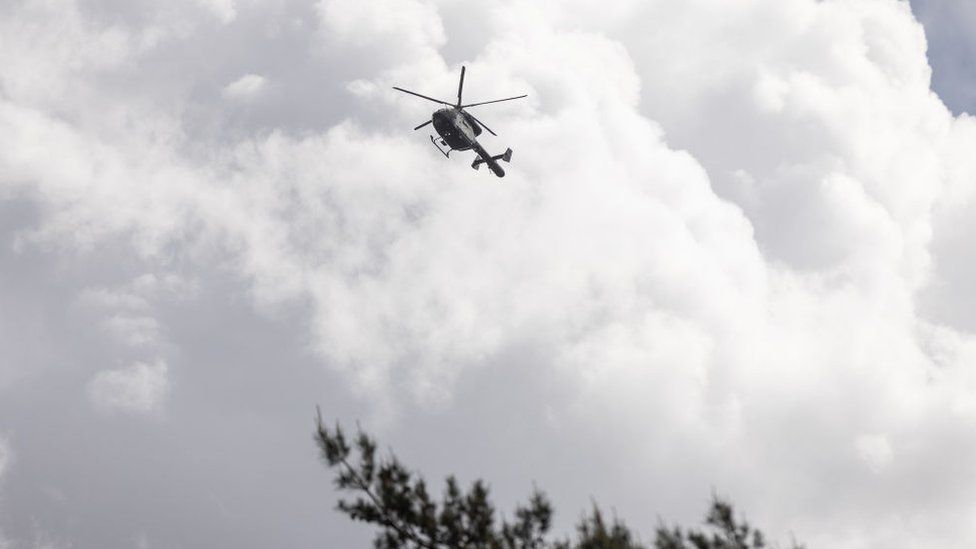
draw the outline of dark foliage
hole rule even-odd
[[[465,492],[453,477],[448,477],[440,500],[432,497],[423,478],[409,471],[393,455],[377,459],[376,442],[360,430],[351,442],[338,425],[329,430],[318,416],[315,437],[326,465],[338,471],[334,483],[340,491],[352,494],[352,499],[339,499],[338,509],[354,520],[372,524],[380,528],[374,540],[376,549],[441,549],[452,548],[491,549],[646,549],[634,533],[622,522],[615,518],[609,523],[597,506],[577,524],[576,540],[552,540],[549,531],[552,524],[553,508],[544,494],[535,489],[527,504],[517,506],[512,520],[497,521],[487,486],[480,480],[474,482]],[[706,531],[661,526],[657,529],[653,548],[658,549],[759,549],[767,547],[763,534],[743,520],[737,520],[731,505],[715,497],[705,522]],[[791,549],[803,549],[794,542]]]
[[[712,530],[710,537],[707,532],[697,531],[682,532],[678,527],[669,528],[662,525],[656,530],[655,549],[759,549],[769,547],[762,532],[753,528],[743,518],[740,522],[735,519],[733,506],[717,498],[713,498],[712,505],[704,523]],[[803,546],[793,541],[789,547],[793,549],[803,549]]]

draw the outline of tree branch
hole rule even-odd
[[[412,541],[420,547],[427,549],[438,549],[435,544],[428,543],[415,533],[409,525],[400,525],[396,519],[392,518],[386,507],[372,491],[368,483],[362,477],[355,468],[350,465],[345,456],[340,456],[340,463],[353,479],[357,487],[368,496],[383,518],[383,523],[394,530],[403,537]],[[318,434],[320,438],[328,438],[328,433],[322,420],[320,408],[316,406]]]

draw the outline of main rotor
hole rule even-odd
[[[497,137],[497,134],[490,129],[482,122],[464,109],[470,107],[519,99],[527,97],[527,94],[506,98],[480,102],[467,104],[463,104],[462,97],[466,67],[462,65],[460,76],[456,103],[451,103],[398,87],[394,86],[393,89],[453,108],[463,112],[491,134]],[[429,120],[413,129],[418,130],[433,122]]]

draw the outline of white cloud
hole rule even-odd
[[[4,495],[2,489],[4,478],[13,460],[13,457],[9,442],[4,437],[0,436],[0,498]],[[4,532],[2,527],[0,527],[0,549],[7,549],[12,547],[12,541],[8,539]],[[1,507],[4,500],[0,499],[0,505]]]
[[[90,91],[88,78],[75,79],[80,75],[90,75],[118,69],[138,50],[131,35],[126,28],[117,25],[101,26],[92,25],[81,12],[77,3],[70,0],[39,0],[12,4],[0,24],[0,62],[5,68],[0,75],[0,82],[5,98],[25,104],[47,106],[62,105],[82,99]],[[31,32],[43,28],[45,32]]]
[[[131,349],[137,349],[152,355],[167,347],[166,329],[155,316],[158,302],[179,302],[195,294],[196,290],[193,283],[173,274],[161,274],[145,273],[118,287],[90,287],[81,291],[78,302],[100,317],[99,323],[105,332],[111,336],[113,340]]]
[[[89,306],[111,310],[122,310],[130,312],[143,312],[152,309],[152,302],[162,298],[179,299],[194,295],[197,290],[193,282],[184,279],[178,275],[170,273],[145,273],[134,278],[118,288],[98,287],[85,288],[78,300]]]
[[[883,435],[864,435],[857,437],[855,442],[855,446],[859,456],[864,460],[866,464],[873,473],[881,473],[889,466],[894,457],[894,453],[890,443],[887,437]]]
[[[89,397],[96,407],[109,411],[118,411],[147,414],[160,412],[169,389],[168,368],[165,362],[157,361],[151,364],[137,362],[128,368],[100,371],[88,384]]]
[[[111,333],[121,341],[131,346],[136,347],[158,344],[161,338],[161,327],[156,319],[149,316],[117,314],[106,319],[105,326]]]
[[[213,13],[222,23],[227,24],[235,20],[237,15],[236,4],[236,0],[196,0],[200,5]]]
[[[251,100],[260,94],[265,89],[267,81],[265,77],[254,74],[246,74],[223,88],[223,92],[224,96],[232,99],[243,100]]]
[[[333,44],[387,51],[386,55],[395,55],[398,59],[424,52],[433,53],[432,49],[443,44],[446,40],[441,19],[434,3],[428,0],[377,0],[369,2],[359,2],[352,0],[320,0],[316,5],[326,40]]]
[[[573,389],[568,405],[547,407],[547,421],[614,445],[613,469],[641,472],[640,482],[678,493],[676,470],[735,494],[758,522],[824,547],[970,546],[976,531],[951,517],[972,512],[971,484],[952,475],[976,456],[976,448],[949,449],[976,421],[976,397],[970,358],[976,341],[969,329],[920,314],[924,300],[973,298],[972,280],[942,277],[947,262],[969,250],[958,222],[974,217],[976,132],[972,118],[953,118],[930,91],[924,35],[904,3],[880,0],[635,3],[605,11],[582,1],[535,8],[524,2],[489,3],[470,8],[490,29],[488,41],[467,64],[466,97],[487,98],[526,91],[530,100],[477,111],[502,137],[484,141],[491,150],[511,144],[517,160],[501,182],[428,150],[424,137],[408,130],[435,107],[388,90],[393,83],[451,99],[458,71],[440,55],[452,39],[433,2],[318,2],[321,42],[333,51],[363,57],[363,75],[351,88],[364,100],[375,100],[394,129],[354,117],[316,133],[256,132],[198,154],[178,108],[151,110],[145,121],[89,121],[58,93],[37,101],[14,89],[0,97],[0,182],[42,205],[42,223],[32,242],[91,250],[122,235],[149,265],[219,261],[247,281],[260,308],[295,302],[308,307],[308,337],[324,362],[346,374],[352,386],[391,414],[411,402],[450,408],[457,379],[528,347],[539,368]],[[99,373],[89,384],[90,397],[100,408],[150,412],[161,409],[169,379],[164,361]],[[39,59],[54,83],[98,87],[74,66],[108,69],[122,65],[128,49],[111,47],[104,63],[49,45]],[[98,294],[120,312],[119,328],[139,340],[158,338],[143,292],[121,291]],[[95,26],[70,13],[50,24],[68,25],[77,42],[132,34]],[[260,92],[264,77],[249,74],[226,87],[224,95],[246,98]],[[30,51],[31,37],[7,28],[14,51]],[[943,496],[919,496],[919,478],[944,488]],[[890,521],[893,512],[912,515],[911,528]],[[937,280],[950,290],[925,294]],[[614,492],[625,499],[633,478]],[[898,480],[880,491],[877,478]],[[9,82],[27,69],[10,67]]]
[[[2,480],[6,472],[12,461],[12,455],[8,441],[4,438],[0,436],[0,480]]]

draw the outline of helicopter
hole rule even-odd
[[[508,148],[505,153],[492,156],[477,142],[477,138],[482,132],[482,128],[495,136],[498,135],[489,128],[464,108],[524,98],[528,94],[513,97],[467,104],[462,104],[462,95],[466,68],[462,65],[461,70],[456,104],[450,103],[395,86],[395,90],[426,99],[447,106],[434,112],[430,120],[415,127],[415,131],[432,124],[439,136],[437,140],[432,134],[430,138],[435,147],[447,158],[452,151],[474,150],[478,156],[471,165],[476,171],[485,163],[496,176],[504,178],[505,172],[497,161],[511,162],[512,149]]]

